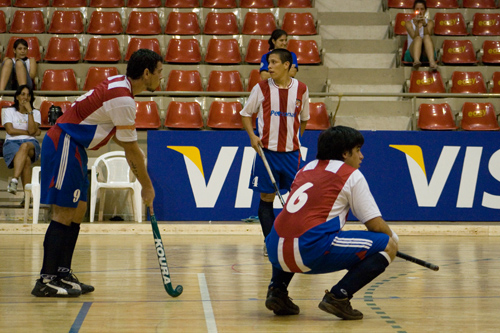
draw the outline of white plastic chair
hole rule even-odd
[[[30,207],[30,203],[31,195],[33,196],[33,224],[37,224],[39,215],[40,205],[40,197],[41,193],[40,186],[40,178],[41,166],[34,166],[32,172],[32,177],[31,184],[26,184],[24,191],[25,198],[24,217],[24,223],[27,223],[28,213]]]
[[[99,156],[95,161],[91,169],[90,200],[90,222],[94,222],[94,218],[97,199],[100,189],[125,189],[132,190],[133,207],[136,222],[142,222],[142,201],[141,192],[142,188],[139,182],[131,173],[130,168],[126,159],[124,151],[112,151]],[[105,201],[105,197],[106,191],[101,191],[99,215],[99,221],[103,221],[103,209]],[[100,164],[104,164],[102,170],[105,181],[98,181],[98,169]]]

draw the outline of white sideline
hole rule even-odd
[[[199,283],[202,302],[206,320],[207,330],[210,333],[217,333],[217,328],[213,311],[212,307],[209,293],[206,280],[204,273],[198,273],[198,277]]]

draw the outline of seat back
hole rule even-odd
[[[52,105],[58,106],[60,107],[62,112],[66,112],[66,110],[70,108],[72,102],[68,101],[53,101],[43,100],[40,107],[41,119],[41,123],[40,128],[42,129],[46,129],[51,127],[52,126],[49,122],[48,116],[49,114],[49,110]]]
[[[498,123],[493,105],[490,103],[483,103],[465,102],[462,108],[462,119],[461,126],[463,130],[476,131],[491,131],[500,129]]]
[[[247,91],[251,91],[254,86],[262,80],[260,76],[260,72],[259,69],[254,69],[250,71],[250,72],[247,85]]]
[[[32,11],[24,10],[15,11],[12,19],[10,28],[9,33],[32,34],[40,34],[45,33],[45,22],[44,17],[42,11],[36,10]]]
[[[40,90],[57,91],[57,90],[64,91],[75,91],[79,90],[75,74],[73,69],[48,69],[44,72],[43,76]]]
[[[317,44],[315,40],[303,40],[289,39],[287,49],[292,52],[296,53],[298,64],[303,64],[307,65],[312,64],[321,64],[321,59]]]
[[[207,120],[207,126],[211,128],[220,129],[242,129],[243,127],[240,112],[242,110],[242,106],[240,102],[236,101],[228,102],[230,101],[213,101],[211,104]]]
[[[278,4],[277,7],[282,8],[311,8],[312,6],[311,0],[278,0]]]
[[[110,151],[112,152],[105,153],[95,159],[94,166],[102,171],[103,178],[99,177],[97,178],[105,180],[102,182],[111,184],[122,183],[132,183],[136,181],[131,174],[129,165],[125,156],[125,152],[121,151]]]
[[[425,130],[456,130],[457,128],[451,107],[448,103],[443,103],[441,104],[421,104],[418,109],[419,113],[417,124],[418,128]]]
[[[92,12],[88,25],[87,30],[87,34],[95,34],[99,35],[108,34],[123,34],[123,27],[121,17],[119,12],[109,11],[111,12],[99,11],[96,10]]]
[[[205,19],[205,24],[203,30],[204,34],[219,35],[232,35],[239,34],[239,30],[236,15],[231,12],[209,12]]]
[[[52,3],[52,7],[86,7],[87,5],[87,0],[53,0]]]
[[[412,13],[397,13],[395,18],[394,31],[394,35],[407,35],[406,25],[406,21],[408,21],[414,18],[416,14]]]
[[[496,65],[500,64],[500,41],[496,41],[488,40],[484,42],[482,48],[483,50],[482,63],[488,65],[492,64]]]
[[[168,106],[165,121],[165,126],[169,128],[186,129],[200,129],[204,127],[203,120],[200,103],[194,102],[189,102],[171,101]]]
[[[247,47],[247,51],[245,57],[245,62],[249,64],[260,64],[263,55],[267,53],[269,48],[268,40],[264,39],[250,39],[250,40]]]
[[[475,13],[473,17],[472,35],[477,36],[500,36],[500,13]]]
[[[466,24],[462,14],[460,13],[451,13],[437,12],[434,17],[435,25],[434,30],[434,34],[437,35],[460,36],[464,36],[468,35]]]
[[[240,64],[242,59],[238,42],[236,39],[215,39],[213,38],[209,40],[205,57],[205,63],[222,64]]]
[[[87,72],[87,73],[83,89],[84,91],[88,91],[92,89],[107,78],[112,76],[119,75],[118,71],[116,67],[90,67]]]
[[[199,0],[166,0],[165,3],[165,7],[176,8],[194,8],[199,7]]]
[[[196,35],[201,33],[197,14],[193,12],[170,12],[167,21],[165,29],[165,34],[176,35]]]
[[[157,35],[161,34],[162,30],[158,13],[154,11],[147,12],[137,11],[133,11],[129,13],[129,18],[126,30],[126,33],[130,35]]]
[[[7,25],[6,20],[5,13],[4,11],[0,11],[0,33],[5,33],[7,30]]]
[[[203,91],[202,80],[199,71],[195,70],[171,70],[169,74],[166,87],[166,91]]]
[[[497,8],[495,2],[495,0],[462,0],[462,5],[464,8],[468,8],[487,9],[493,9]]]
[[[296,12],[298,13],[290,12],[286,12],[283,17],[282,29],[286,31],[290,35],[316,35],[317,33],[315,22],[314,18],[312,14],[307,12]]]
[[[274,1],[272,0],[240,0],[240,8],[274,8]]]
[[[202,3],[202,7],[207,8],[236,8],[237,6],[236,0],[203,0]]]
[[[490,92],[493,93],[500,93],[500,72],[494,72],[492,76],[492,87]]]
[[[60,34],[78,34],[84,32],[84,27],[83,16],[80,11],[63,11],[57,10],[53,13],[51,22],[47,33]]]
[[[136,101],[136,109],[137,111],[136,116],[136,120],[135,124],[137,129],[159,129],[161,125],[161,121],[157,104],[153,101]]]
[[[166,52],[165,61],[171,63],[200,63],[202,59],[200,47],[199,42],[195,39],[174,39],[174,38],[169,41]]]
[[[51,37],[48,43],[46,52],[44,58],[45,61],[54,62],[77,62],[81,60],[80,44],[78,39],[74,37],[66,38],[55,37]]]
[[[393,8],[408,9],[412,9],[415,0],[388,0],[388,8]]]
[[[157,38],[140,38],[134,37],[130,39],[130,40],[127,47],[127,51],[124,60],[128,62],[130,58],[133,53],[138,50],[142,48],[150,49],[158,54],[161,54],[160,44]]]
[[[235,70],[231,71],[222,71],[214,70],[210,72],[207,87],[207,91],[237,92],[241,92],[244,91],[241,76],[239,72]]]
[[[161,5],[161,0],[128,0],[127,3],[127,7],[140,8],[153,8],[160,7]]]
[[[14,42],[18,39],[22,38],[23,39],[28,43],[28,49],[27,56],[29,57],[33,57],[38,62],[40,61],[42,57],[41,58],[40,46],[38,38],[33,36],[31,37],[20,37],[14,36],[9,39],[9,41],[5,51],[5,56],[9,58],[13,58],[15,57],[13,49]]]
[[[477,62],[476,56],[471,40],[444,40],[442,48],[443,52],[441,60],[444,64],[476,64]]]
[[[49,0],[15,0],[14,3],[14,7],[32,8],[41,7],[48,7],[49,5]]]
[[[430,8],[439,8],[454,9],[459,7],[458,0],[427,0],[427,7]]]
[[[308,130],[324,130],[330,127],[330,123],[328,114],[326,106],[324,102],[309,102],[309,108],[310,118],[307,123],[306,128]]]
[[[125,1],[123,0],[90,0],[90,4],[89,5],[90,7],[103,8],[115,8],[124,7],[125,5]]]
[[[274,15],[270,12],[264,13],[248,12],[245,16],[243,25],[242,30],[242,34],[257,35],[271,35],[272,33],[277,27]]]
[[[485,83],[481,72],[474,72],[454,71],[452,75],[452,82],[451,93],[485,93],[487,92]]]
[[[411,93],[445,93],[446,91],[442,78],[440,73],[436,71],[435,72],[423,71],[411,71],[409,91]]]
[[[102,38],[94,37],[89,39],[86,51],[84,58],[85,61],[94,62],[117,62],[121,60],[121,55],[119,43],[117,38]]]

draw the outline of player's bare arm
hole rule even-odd
[[[254,134],[252,124],[252,118],[250,117],[244,117],[243,115],[242,119],[242,123],[244,128],[248,134],[250,139],[251,146],[258,152],[259,152],[258,146],[263,147],[263,145],[260,139],[257,135]]]
[[[303,135],[306,128],[307,122],[308,121],[301,121],[300,129],[300,133],[301,137]]]

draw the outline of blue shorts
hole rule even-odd
[[[37,139],[9,140],[4,141],[3,148],[3,157],[8,168],[11,169],[15,166],[13,162],[15,156],[19,150],[21,145],[26,142],[30,142],[34,145],[35,149],[35,153],[31,160],[32,164],[39,159],[40,153],[40,145]]]
[[[291,152],[277,152],[263,149],[266,158],[272,171],[274,177],[277,184],[278,188],[289,191],[296,174],[299,171],[301,158],[299,150]],[[256,154],[250,180],[249,188],[260,193],[274,193],[275,190],[263,161],[259,154]]]
[[[89,185],[87,174],[87,166],[88,160],[85,148],[74,141],[69,135],[62,131],[57,132],[53,131],[50,136],[46,135],[43,141],[43,148],[41,162],[41,203],[46,204],[53,204],[64,207],[77,208],[79,201],[87,201],[87,193]]]

